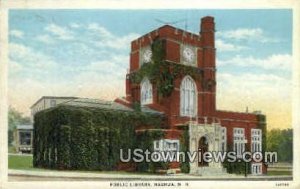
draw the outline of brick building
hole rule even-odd
[[[140,147],[144,149],[158,151],[187,151],[192,152],[235,151],[240,159],[243,152],[264,152],[266,127],[265,116],[259,112],[252,113],[246,112],[242,113],[226,111],[216,109],[216,68],[215,27],[214,18],[208,16],[201,19],[199,34],[195,34],[167,25],[146,34],[131,42],[130,67],[126,77],[126,96],[122,98],[117,98],[113,103],[96,99],[71,98],[59,97],[60,101],[54,101],[53,97],[43,97],[34,104],[32,110],[34,117],[33,163],[35,167],[66,169],[111,170],[146,171],[179,172],[187,172],[200,175],[222,175],[228,172],[233,173],[232,167],[240,173],[247,170],[254,174],[261,174],[266,173],[266,166],[262,161],[230,165],[220,162],[171,162],[158,167],[132,162],[120,162],[120,149],[131,149]],[[244,165],[245,169],[239,166]],[[154,137],[155,133],[160,133]]]
[[[225,111],[216,109],[216,89],[217,85],[216,76],[216,58],[215,37],[215,25],[213,17],[208,16],[201,19],[199,35],[169,25],[165,25],[157,29],[146,34],[131,42],[130,65],[129,71],[126,77],[126,97],[117,99],[114,101],[127,106],[131,106],[136,103],[164,114],[165,118],[165,126],[160,129],[165,133],[165,139],[154,141],[154,149],[159,150],[169,150],[171,147],[178,151],[180,143],[179,139],[184,129],[188,127],[189,133],[189,151],[195,151],[199,150],[206,151],[228,151],[230,148],[240,154],[247,149],[252,152],[259,151],[264,151],[265,145],[265,135],[266,129],[265,116],[259,113],[244,113]],[[155,79],[145,76],[139,83],[135,83],[131,80],[131,76],[140,71],[144,64],[152,64],[154,54],[153,43],[160,40],[162,44],[161,49],[163,55],[161,64],[165,64],[171,74],[174,72],[174,66],[181,65],[181,69],[191,68],[194,74],[188,74],[188,72],[182,72],[174,77],[172,77],[172,89],[168,95],[160,95],[158,83]],[[220,163],[197,164],[199,163],[190,163],[190,173],[208,174],[211,173],[221,173],[225,171]],[[266,166],[262,163],[251,163],[251,170],[252,174],[261,174],[266,172]],[[176,172],[180,171],[179,164],[171,164],[171,169]],[[152,129],[149,127],[141,127],[136,130],[137,133]]]

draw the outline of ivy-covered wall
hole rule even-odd
[[[181,151],[185,153],[185,156],[187,159],[188,155],[189,154],[187,154],[189,150],[189,131],[187,126],[183,131],[183,133],[181,137],[181,146],[180,144],[181,148]],[[185,161],[181,160],[180,168],[182,173],[189,173],[190,169],[190,162],[186,159]]]
[[[248,174],[252,173],[251,172],[251,162],[246,162],[242,161],[240,162],[236,161],[234,162],[230,162],[226,159],[222,164],[225,169],[226,167],[227,172],[231,174],[245,174],[245,171]],[[233,150],[233,145],[231,144],[227,144],[227,152],[232,152]],[[245,147],[245,151],[249,151],[249,148],[247,144]]]
[[[245,174],[246,171],[248,173],[246,174],[251,174],[251,163],[249,162],[242,162],[244,161],[238,162],[231,162],[225,161],[223,164],[224,168],[226,168],[227,172],[231,174]]]
[[[164,132],[159,130],[151,130],[140,133],[138,133],[136,138],[137,142],[136,148],[144,150],[148,149],[149,151],[153,151],[154,149],[153,142],[154,140],[158,140],[164,138]],[[140,163],[137,163],[137,171],[142,172],[156,172],[159,170],[167,170],[168,168],[168,163],[162,162],[148,162],[144,161]]]
[[[61,169],[94,170],[115,170],[120,159],[119,153],[121,148],[126,152],[129,148],[133,149],[138,146],[145,148],[152,147],[152,142],[154,138],[162,137],[162,133],[145,133],[137,136],[135,132],[135,127],[141,124],[158,128],[161,124],[161,120],[159,116],[150,114],[146,114],[138,111],[130,112],[105,110],[97,108],[86,107],[58,106],[57,107],[39,112],[35,115],[34,130],[34,142],[33,163],[34,167]],[[139,164],[138,169],[142,171],[155,170],[149,165],[143,166]]]

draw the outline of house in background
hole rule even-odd
[[[33,133],[33,125],[18,125],[15,130],[14,132],[15,144],[16,152],[19,153],[32,153],[32,149]]]
[[[33,125],[18,125],[15,130],[14,133],[15,144],[16,152],[21,152],[32,153],[33,133]],[[30,107],[31,111],[31,123],[35,122],[34,121],[34,116],[37,112],[50,108],[54,107],[59,104],[70,101],[71,100],[77,99],[77,97],[68,97],[48,96],[43,96],[38,100]]]
[[[49,96],[43,96],[38,100],[30,107],[31,111],[31,121],[32,123],[34,119],[34,115],[38,112],[49,108],[54,107],[59,104],[65,102],[72,100],[77,99],[77,97],[67,97]]]

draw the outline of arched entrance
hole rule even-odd
[[[201,167],[208,166],[208,162],[203,161],[203,154],[208,151],[208,142],[207,138],[203,136],[203,137],[200,138],[198,144],[198,152],[201,152],[201,157],[199,157],[201,161],[198,161],[198,167]]]

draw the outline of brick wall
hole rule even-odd
[[[160,39],[164,40],[165,56],[165,60],[175,63],[181,64],[181,49],[182,44],[187,44],[196,47],[197,59],[196,67],[197,67],[203,70],[202,76],[198,79],[194,79],[198,90],[197,103],[198,107],[197,114],[198,122],[202,123],[206,122],[211,123],[214,121],[220,121],[222,126],[227,127],[227,143],[233,143],[233,127],[245,128],[245,136],[248,141],[247,146],[251,149],[251,129],[258,127],[257,115],[248,113],[242,113],[216,110],[216,63],[215,34],[215,25],[213,17],[208,16],[201,19],[199,34],[195,34],[167,25],[161,27],[146,34],[131,42],[130,65],[130,73],[139,70],[139,52],[141,48],[148,46],[156,39]],[[178,126],[186,124],[191,119],[188,117],[180,117],[180,87],[183,76],[174,80],[174,89],[170,96],[162,98],[159,98],[155,85],[153,85],[153,104],[147,105],[151,108],[163,112],[166,118],[166,122],[163,127],[166,133],[166,138],[172,139],[180,137],[181,131],[177,132],[176,130]],[[128,78],[126,80],[126,99],[130,104],[134,101],[140,101],[140,86],[137,84],[132,84]],[[148,129],[142,127],[138,129]]]

